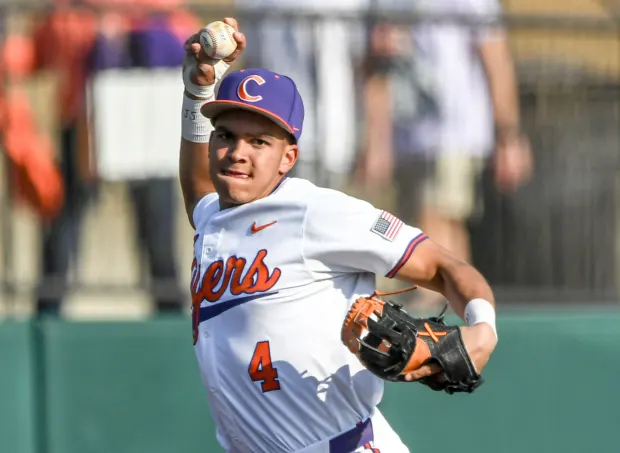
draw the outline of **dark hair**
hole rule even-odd
[[[287,141],[289,144],[290,145],[295,145],[297,144],[297,140],[295,136],[289,132],[287,130]]]

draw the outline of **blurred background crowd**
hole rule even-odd
[[[181,82],[179,74],[184,40],[204,24],[234,15],[248,39],[248,50],[233,67],[264,67],[289,75],[296,81],[306,104],[306,121],[295,175],[363,198],[426,231],[431,237],[478,267],[495,287],[500,305],[618,304],[620,261],[620,5],[616,0],[245,0],[186,2],[179,0],[86,0],[80,1],[0,0],[0,316],[133,317],[189,312],[189,281],[193,236],[183,211],[177,175]],[[413,308],[434,307],[435,300],[423,292],[411,301]]]

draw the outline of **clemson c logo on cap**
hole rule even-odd
[[[249,94],[247,90],[247,86],[248,82],[253,81],[260,85],[264,84],[266,82],[261,76],[257,75],[252,75],[245,78],[239,85],[237,92],[238,97],[242,100],[248,102],[257,102],[263,99],[261,95],[256,96]]]

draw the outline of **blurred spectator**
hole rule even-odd
[[[496,0],[437,0],[433,2],[417,2],[376,0],[373,7],[380,11],[400,11],[463,16],[471,23],[423,20],[411,26],[399,26],[386,20],[378,20],[370,26],[364,95],[366,103],[366,144],[358,175],[363,184],[378,187],[386,186],[395,176],[397,213],[405,221],[417,225],[436,241],[466,260],[470,260],[469,239],[465,223],[481,215],[479,185],[484,169],[492,172],[497,188],[503,191],[513,191],[530,177],[532,162],[529,146],[520,129],[517,84],[505,33],[499,21],[500,5]]]
[[[85,210],[95,193],[97,180],[96,164],[89,136],[93,132],[89,125],[86,99],[86,86],[90,76],[98,71],[115,68],[158,67],[181,67],[184,39],[199,25],[196,20],[177,6],[166,1],[147,5],[132,4],[134,10],[124,9],[117,13],[105,12],[99,16],[85,10],[57,9],[40,19],[35,34],[37,53],[37,67],[59,70],[61,76],[60,101],[62,116],[60,160],[67,197],[63,209],[51,225],[44,228],[42,255],[42,284],[39,290],[36,307],[37,314],[57,314],[66,290],[67,276],[71,261],[77,254],[80,241],[80,232]],[[153,178],[129,182],[129,189],[136,216],[136,237],[148,261],[153,284],[152,293],[158,312],[180,311],[184,293],[178,288],[174,249],[175,178]]]
[[[96,16],[87,10],[71,10],[59,4],[57,9],[37,15],[33,32],[33,43],[35,51],[34,71],[45,71],[57,74],[58,86],[58,105],[60,130],[58,159],[65,193],[65,199],[61,211],[49,222],[42,223],[41,286],[38,291],[35,309],[37,314],[58,314],[64,292],[71,261],[77,254],[81,231],[80,226],[84,212],[94,193],[94,175],[90,172],[91,164],[89,151],[84,141],[86,134],[84,95],[85,73],[84,58],[92,45],[96,31]]]
[[[342,0],[338,2],[326,0],[236,0],[236,5],[250,11],[293,12],[301,17],[290,18],[276,17],[256,18],[243,24],[244,30],[250,44],[245,52],[245,66],[266,68],[289,76],[294,79],[305,103],[304,135],[301,139],[299,159],[293,171],[296,175],[307,178],[320,185],[340,189],[346,184],[355,157],[357,116],[354,76],[355,55],[363,50],[352,31],[351,23],[328,15],[330,11],[354,11],[365,6],[368,0]],[[313,12],[324,14],[326,18],[314,19],[304,18],[304,14]]]
[[[54,159],[53,146],[49,137],[40,130],[36,123],[34,113],[28,97],[21,85],[34,66],[34,52],[31,40],[24,36],[16,33],[6,33],[3,27],[5,21],[0,21],[0,142],[8,163],[9,190],[13,203],[23,202],[36,211],[45,223],[57,215],[63,203],[64,193],[60,174]]]

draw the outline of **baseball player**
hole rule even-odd
[[[217,430],[217,438],[226,452],[267,452],[340,453],[361,452],[404,453],[409,451],[376,408],[382,397],[384,381],[372,373],[340,341],[344,317],[357,298],[374,292],[376,274],[408,281],[444,294],[455,312],[468,323],[459,330],[474,367],[481,372],[497,343],[493,292],[483,277],[471,265],[458,261],[419,230],[372,205],[339,192],[315,186],[307,180],[286,177],[303,151],[296,146],[303,129],[304,105],[292,79],[265,69],[241,69],[223,76],[231,62],[239,56],[247,44],[234,19],[226,19],[236,30],[237,51],[226,60],[210,61],[202,54],[196,34],[188,39],[184,78],[180,179],[189,220],[194,229],[194,256],[191,278],[193,336],[195,352]],[[441,375],[442,367],[428,363],[403,377],[408,382]],[[213,87],[219,82],[217,97]]]

